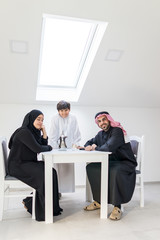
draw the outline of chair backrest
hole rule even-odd
[[[7,162],[7,156],[8,158],[7,149],[7,141],[5,137],[0,136],[0,177],[2,181],[8,173],[7,168],[8,163]]]
[[[136,159],[137,163],[138,164],[136,169],[137,171],[135,172],[140,173],[144,172],[143,171],[144,159],[144,136],[140,137],[136,136],[131,136],[129,137],[132,150]]]

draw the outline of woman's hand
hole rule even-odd
[[[46,130],[44,125],[43,124],[41,130],[42,132],[44,140],[45,139],[47,139],[47,135]]]

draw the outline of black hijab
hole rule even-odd
[[[40,130],[35,128],[33,124],[35,120],[39,115],[43,115],[43,113],[41,111],[37,110],[33,110],[27,114],[26,115],[24,118],[22,125],[22,127],[18,128],[13,134],[10,139],[9,143],[9,147],[11,150],[13,138],[17,132],[19,132],[22,128],[26,128],[26,127],[31,131],[35,138],[38,143],[41,144],[41,132]]]
[[[26,127],[29,128],[29,129],[32,133],[37,141],[38,142],[41,144],[41,132],[40,130],[35,128],[33,124],[35,120],[39,115],[43,115],[43,113],[41,111],[37,110],[33,110],[27,114],[24,118],[22,125],[22,127]]]

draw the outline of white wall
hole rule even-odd
[[[160,114],[160,108],[116,108],[101,106],[103,107],[91,107],[75,106],[75,105],[71,107],[71,112],[77,116],[78,121],[82,136],[82,145],[90,138],[94,136],[99,130],[94,121],[94,115],[99,111],[104,110],[108,111],[111,115],[116,121],[120,121],[123,126],[127,131],[129,135],[137,135],[141,136],[143,133],[146,137],[145,146],[145,181],[160,181],[160,173],[159,175],[160,163],[159,157],[160,141],[159,137],[160,135],[160,126],[159,122]],[[8,140],[15,129],[21,126],[24,116],[28,112],[33,109],[39,109],[44,113],[45,117],[45,125],[48,132],[50,127],[50,122],[52,115],[56,113],[56,105],[31,105],[9,104],[0,104],[0,110],[1,114],[0,121],[0,135],[6,136]],[[76,185],[81,185],[85,184],[85,172],[84,167],[77,164],[76,169]]]

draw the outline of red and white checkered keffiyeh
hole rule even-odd
[[[111,126],[113,127],[117,127],[121,128],[125,136],[126,134],[127,136],[127,133],[124,129],[119,122],[115,121],[114,120],[109,114],[103,113],[101,113],[97,115],[95,119],[96,124],[98,125],[98,118],[103,116],[107,116],[106,117],[110,123]]]

